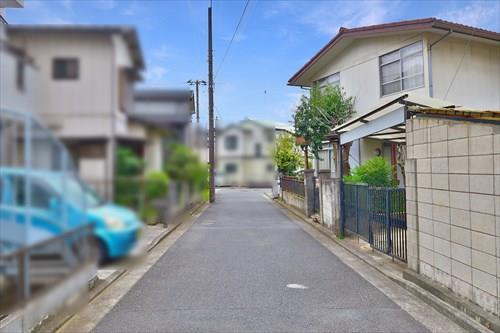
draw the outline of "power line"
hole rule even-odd
[[[219,72],[220,72],[222,65],[228,54],[233,42],[235,38],[241,23],[243,19],[250,1],[251,0],[247,0],[244,7],[234,32],[230,41],[227,47],[220,63],[216,71],[215,78],[217,77]]]

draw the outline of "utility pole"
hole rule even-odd
[[[205,85],[207,84],[206,81],[202,80],[188,80],[187,83],[192,86],[193,85],[195,85],[196,103],[196,121],[198,125],[200,121],[199,102],[199,85]]]
[[[213,89],[213,61],[212,38],[212,5],[211,1],[208,10],[208,87],[209,121],[209,202],[211,203],[215,202],[215,186],[214,167],[215,163],[214,144],[214,112]]]

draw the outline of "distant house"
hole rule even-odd
[[[189,90],[155,89],[144,89],[135,91],[134,98],[135,107],[128,114],[129,118],[148,126],[146,141],[147,141],[146,148],[144,156],[147,162],[146,166],[148,170],[157,170],[161,169],[166,158],[165,154],[169,142],[173,142],[180,143],[192,146],[195,134],[191,128],[191,117],[194,111],[193,91]]]
[[[290,133],[291,131],[287,126],[268,122],[257,121],[257,120],[246,119],[240,122],[230,125],[222,129],[217,131],[217,148],[216,146],[217,161],[216,186],[223,186],[270,187],[275,176],[275,165],[271,156],[271,152],[274,147],[276,136],[286,132]]]
[[[146,130],[144,126],[128,116],[134,106],[134,84],[141,79],[140,71],[144,69],[144,62],[136,31],[132,27],[120,26],[28,26],[8,25],[7,35],[12,46],[31,56],[39,72],[39,102],[37,106],[37,112],[42,120],[68,147],[76,163],[82,178],[97,188],[104,195],[112,198],[116,147],[120,145],[128,146],[139,152],[143,152],[146,141]]]
[[[421,19],[354,28],[341,28],[336,36],[319,51],[289,79],[288,84],[294,86],[309,87],[315,84],[320,86],[333,85],[341,86],[348,96],[355,97],[356,118],[364,116],[381,106],[405,94],[413,95],[418,100],[434,100],[427,104],[446,106],[465,106],[478,109],[500,109],[500,101],[497,96],[500,89],[500,33],[462,25],[434,18]],[[350,155],[351,168],[375,156],[382,156],[394,164],[396,160],[396,145],[404,143],[404,127],[394,124],[382,131],[376,125],[374,116],[361,119],[365,126],[351,125],[342,129],[352,144]],[[324,151],[320,153],[321,160],[316,165],[321,169],[333,169],[335,164],[332,160],[332,146],[327,143]],[[379,135],[373,135],[375,128]]]

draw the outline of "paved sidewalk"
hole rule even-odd
[[[383,293],[349,267],[308,234],[264,197],[263,192],[258,190],[230,189],[218,191],[218,202],[207,209],[192,228],[185,233],[104,318],[95,329],[95,332],[250,332],[384,331],[424,332],[428,330]],[[448,328],[458,328],[451,323]]]

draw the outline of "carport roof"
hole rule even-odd
[[[334,128],[328,137],[330,139],[338,138],[341,144],[347,143],[362,138],[369,138],[389,141],[397,143],[405,142],[405,127],[406,113],[405,106],[417,107],[411,110],[417,112],[418,108],[424,110],[453,110],[457,113],[466,111],[449,102],[442,100],[412,93],[405,93],[376,107],[364,114],[354,118]]]

